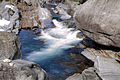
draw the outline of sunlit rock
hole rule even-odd
[[[85,35],[89,37],[96,42],[103,45],[109,46],[120,47],[120,33],[119,35],[120,31],[120,26],[119,28],[120,22],[119,24],[120,18],[120,0],[114,0],[116,1],[110,0],[89,0],[83,4],[79,6],[74,15],[75,22],[76,24],[79,28]]]
[[[12,32],[16,34],[18,34],[20,28],[19,23],[19,12],[16,6],[16,5],[11,4],[8,2],[2,1],[0,4],[0,31],[3,31]]]
[[[110,58],[106,58],[99,56],[97,56],[96,60],[95,64],[96,63],[95,67],[98,69],[98,72],[97,72],[102,79],[105,80],[119,80],[120,78],[120,64],[115,60]]]
[[[61,19],[70,19],[71,17],[72,16],[68,14],[69,10],[68,12],[69,8],[69,6],[63,4],[60,4],[56,7],[55,14],[57,10],[57,12],[61,17]]]
[[[10,59],[4,59],[3,62],[8,63],[12,62],[11,61]]]
[[[9,64],[12,68],[14,65],[14,63],[9,63]]]
[[[38,0],[34,1],[35,0],[25,0],[23,1],[22,1],[17,5],[20,11],[21,17],[21,27],[23,28],[27,28],[25,29],[30,28],[31,29],[35,27],[42,28],[50,27],[51,25],[51,21],[52,17],[50,11],[45,8],[42,8],[40,3],[42,2]]]

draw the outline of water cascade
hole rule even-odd
[[[67,28],[67,26],[64,26],[62,22],[58,22],[57,20],[53,20],[54,25],[56,26],[55,28],[51,28],[43,31],[42,29],[41,35],[36,37],[35,39],[39,40],[40,39],[44,40],[44,44],[48,45],[46,46],[48,47],[40,49],[40,51],[34,51],[27,56],[26,59],[32,61],[37,61],[35,60],[39,61],[54,57],[57,55],[62,55],[63,51],[66,49],[74,47],[72,44],[76,44],[82,40],[82,39],[77,38],[76,36],[79,31],[75,30],[73,29],[75,28]]]

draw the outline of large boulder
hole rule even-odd
[[[39,65],[35,64],[35,63],[22,60],[15,60],[11,61],[11,60],[6,59],[2,61],[1,59],[0,64],[0,80],[46,80],[47,76],[44,70],[39,67]]]
[[[8,58],[11,59],[20,59],[22,57],[21,54],[21,49],[20,51],[21,45],[20,40],[15,34],[6,32],[0,32],[0,60]]]
[[[74,17],[76,24],[79,28],[85,35],[89,37],[96,42],[103,45],[110,46],[120,47],[120,26],[119,28],[120,24],[119,22],[120,20],[120,0],[89,0],[83,4],[79,6],[78,10],[75,12]]]

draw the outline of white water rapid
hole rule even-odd
[[[55,28],[51,28],[43,31],[42,30],[41,35],[34,39],[40,40],[38,39],[41,39],[45,41],[44,44],[46,44],[46,47],[41,49],[39,50],[41,51],[35,51],[29,54],[26,58],[27,59],[31,61],[34,61],[39,60],[37,61],[43,60],[48,58],[52,58],[54,56],[63,54],[63,51],[66,49],[74,47],[73,44],[76,44],[82,40],[82,39],[76,37],[76,36],[79,31],[75,30],[73,29],[75,28],[69,28],[66,26],[64,26],[62,22],[58,22],[57,20],[53,20],[54,25],[56,26]]]

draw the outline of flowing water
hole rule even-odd
[[[63,24],[63,23],[58,21],[54,19],[53,22],[53,23],[55,26],[55,28],[51,28],[43,30],[42,30],[40,35],[35,35],[33,31],[29,30],[22,30],[20,34],[19,35],[20,38],[22,43],[22,47],[23,59],[30,61],[32,61],[38,63],[48,74],[50,78],[50,80],[63,80],[67,77],[69,73],[71,73],[75,72],[75,71],[74,67],[66,66],[61,64],[61,62],[70,61],[72,61],[72,58],[70,56],[71,50],[67,50],[69,49],[73,47],[74,47],[75,44],[79,43],[82,39],[76,37],[76,36],[79,31],[78,31],[73,28],[67,28],[69,27]]]

